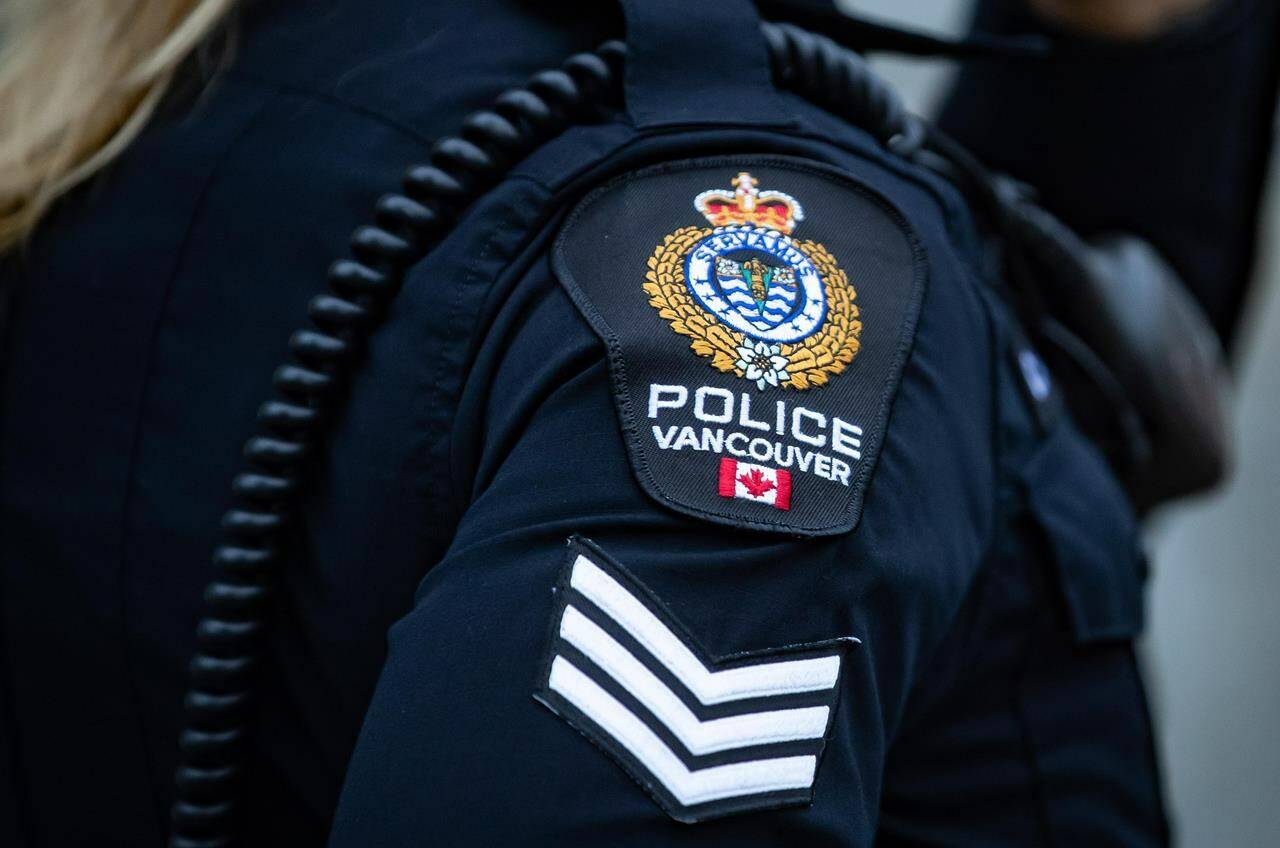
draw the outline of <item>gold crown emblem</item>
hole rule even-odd
[[[695,207],[715,227],[742,225],[770,228],[789,235],[799,221],[803,220],[803,211],[799,202],[786,193],[770,190],[760,191],[757,187],[759,182],[747,172],[741,172],[731,181],[735,188],[733,192],[722,189],[707,190],[697,195],[694,200]]]

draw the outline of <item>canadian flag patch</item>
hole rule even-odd
[[[720,495],[727,498],[740,498],[771,505],[780,510],[789,510],[791,497],[791,476],[789,471],[740,461],[722,456],[720,461],[718,490]]]

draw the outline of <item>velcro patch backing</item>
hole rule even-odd
[[[776,157],[727,157],[670,163],[626,175],[589,194],[574,211],[558,239],[553,258],[556,273],[585,317],[608,346],[617,406],[634,470],[645,491],[672,509],[721,523],[805,535],[843,534],[856,526],[906,356],[910,351],[927,274],[923,250],[901,214],[887,200],[841,171],[799,160]]]

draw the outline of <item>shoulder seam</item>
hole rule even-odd
[[[220,77],[251,86],[267,89],[283,95],[288,95],[330,106],[356,116],[382,124],[421,144],[427,148],[434,140],[401,121],[383,112],[345,100],[339,97],[302,86],[265,79],[234,68],[221,73]]]

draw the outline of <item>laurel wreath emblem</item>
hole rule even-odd
[[[712,228],[691,226],[681,228],[666,236],[650,258],[643,287],[649,302],[676,332],[691,339],[689,347],[698,355],[710,359],[712,366],[723,372],[744,376],[738,349],[752,341],[741,332],[722,323],[695,303],[688,290],[684,273],[684,257],[697,242],[713,234]],[[842,373],[859,351],[862,326],[854,289],[830,252],[820,243],[810,240],[795,240],[793,244],[809,258],[823,279],[828,308],[826,320],[815,333],[797,342],[779,344],[779,354],[787,360],[786,379],[779,385],[801,390],[824,385],[833,376]]]

